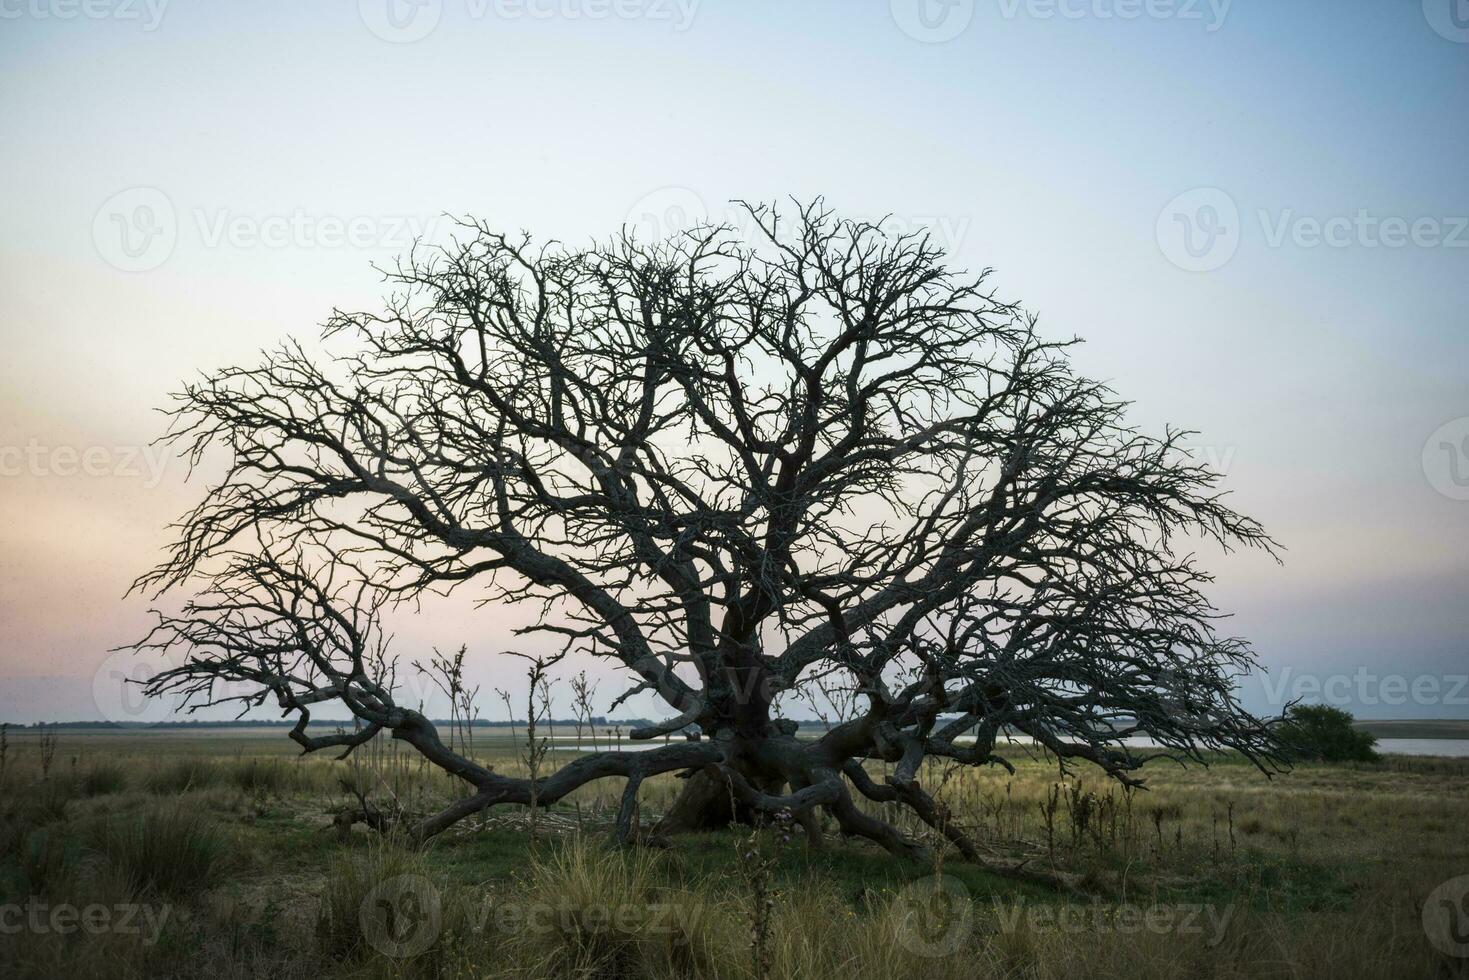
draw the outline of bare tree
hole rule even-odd
[[[522,761],[529,776],[527,782],[530,792],[528,804],[531,845],[537,843],[537,827],[538,795],[541,768],[552,749],[554,731],[552,718],[553,706],[549,669],[561,660],[564,653],[549,658],[532,656],[511,652],[511,656],[519,657],[527,661],[527,734]],[[544,720],[552,730],[550,738],[537,736],[538,724]]]
[[[1123,401],[1068,368],[1067,341],[1042,340],[1030,315],[994,297],[986,277],[952,273],[931,241],[836,217],[819,202],[790,209],[747,205],[753,242],[724,227],[703,227],[655,244],[623,234],[586,249],[534,244],[467,220],[453,245],[413,251],[386,274],[393,290],[383,313],[335,312],[325,333],[338,352],[322,363],[290,344],[253,367],[221,369],[179,394],[170,435],[193,461],[216,449],[229,454],[228,474],[183,521],[176,546],[136,587],[151,592],[202,582],[204,590],[181,615],[165,615],[141,646],[185,648],[187,661],[151,680],[150,691],[186,690],[199,705],[239,695],[252,705],[269,696],[299,720],[292,735],[305,749],[352,748],[381,731],[407,742],[474,790],[417,827],[426,836],[498,802],[550,804],[591,779],[624,776],[623,828],[644,777],[673,771],[688,779],[660,828],[672,832],[785,809],[804,822],[821,807],[847,832],[914,856],[922,848],[856,804],[857,796],[904,804],[967,853],[973,850],[920,782],[924,761],[1008,765],[996,751],[1005,732],[1023,732],[1062,761],[1087,761],[1131,784],[1144,761],[1123,740],[1146,732],[1174,759],[1201,760],[1208,749],[1236,749],[1267,770],[1279,760],[1270,727],[1241,709],[1235,679],[1254,664],[1246,643],[1220,634],[1193,545],[1274,547],[1262,528],[1224,503],[1215,473],[1189,459],[1175,430],[1154,438],[1129,426]],[[594,752],[534,781],[494,774],[443,743],[426,718],[393,702],[378,625],[383,604],[472,583],[488,601],[541,604],[543,620],[525,630],[621,664],[637,692],[661,697],[671,716],[630,734],[641,741],[696,725],[705,738],[641,752]],[[772,705],[816,679],[857,699],[844,720],[805,739]],[[310,735],[312,708],[340,701],[365,725],[354,735]],[[245,682],[252,695],[220,694],[218,681]],[[881,783],[863,767],[871,759],[893,765]]]
[[[428,667],[416,665],[420,675],[427,677],[447,699],[450,709],[450,747],[454,747],[456,736],[462,753],[473,759],[473,730],[479,714],[476,702],[479,691],[478,685],[471,689],[466,687],[464,679],[464,660],[467,653],[467,646],[461,645],[451,658],[433,650]]]
[[[595,727],[593,723],[594,701],[598,683],[590,681],[585,670],[581,670],[570,681],[573,698],[573,706],[575,721],[577,745],[578,749],[582,748],[582,739],[584,727],[595,744],[596,736]]]

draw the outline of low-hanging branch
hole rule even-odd
[[[186,517],[171,553],[136,585],[147,592],[199,587],[183,613],[164,617],[139,647],[183,650],[184,662],[152,679],[150,693],[182,693],[194,704],[274,702],[298,721],[291,735],[306,751],[353,748],[386,731],[472,790],[415,829],[426,837],[499,802],[550,805],[581,784],[611,776],[627,780],[618,827],[624,837],[642,780],[669,771],[689,777],[660,829],[689,830],[768,810],[831,814],[844,832],[911,856],[921,849],[855,800],[904,804],[968,855],[976,852],[922,782],[926,759],[964,766],[1009,765],[996,750],[1006,732],[1023,732],[1065,765],[1080,760],[1135,785],[1144,761],[1125,740],[1146,733],[1169,759],[1203,761],[1208,750],[1238,750],[1267,772],[1281,763],[1272,729],[1236,701],[1235,680],[1254,665],[1246,642],[1217,633],[1218,614],[1202,592],[1211,579],[1181,543],[1275,548],[1263,529],[1225,504],[1217,474],[1189,459],[1177,430],[1150,437],[1127,424],[1125,402],[1068,367],[1069,341],[1042,340],[1033,319],[989,291],[986,274],[961,277],[924,236],[888,236],[875,224],[838,219],[819,202],[787,210],[747,205],[748,230],[703,226],[665,242],[641,243],[627,232],[587,249],[533,243],[467,220],[453,245],[413,251],[386,275],[394,290],[383,312],[333,314],[323,360],[290,343],[253,367],[221,369],[179,393],[170,436],[192,461],[223,452],[228,470]],[[669,708],[669,720],[632,732],[638,740],[696,728],[705,738],[642,752],[593,752],[534,782],[498,774],[445,745],[424,716],[397,704],[379,618],[385,604],[474,583],[491,603],[540,603],[542,620],[524,630],[615,663]],[[806,739],[778,711],[778,700],[813,686],[842,698],[844,718]],[[312,734],[312,708],[339,702],[361,723],[353,733]],[[881,785],[862,766],[871,759],[894,764]]]

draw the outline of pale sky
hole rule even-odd
[[[163,430],[157,410],[180,381],[296,336],[310,341],[332,306],[369,307],[380,289],[370,263],[387,261],[418,233],[442,233],[444,211],[579,242],[629,223],[667,231],[686,216],[722,218],[729,199],[824,195],[841,212],[930,228],[963,268],[992,267],[999,292],[1038,313],[1047,332],[1086,338],[1077,362],[1133,400],[1140,425],[1197,428],[1199,454],[1226,471],[1237,508],[1259,519],[1287,549],[1282,567],[1256,555],[1207,556],[1219,579],[1213,595],[1273,673],[1243,686],[1249,706],[1269,712],[1291,695],[1343,705],[1366,717],[1469,717],[1469,69],[1469,27],[1448,0],[567,0],[258,0],[0,0],[0,331],[0,721],[102,718],[92,687],[110,648],[137,637],[147,604],[122,594],[170,538],[166,529],[204,489],[146,444]],[[401,654],[468,643],[485,687],[507,683],[489,654],[510,645],[511,618],[462,602],[399,625]]]

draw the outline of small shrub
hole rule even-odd
[[[1296,705],[1288,709],[1278,731],[1283,742],[1294,755],[1304,759],[1329,762],[1375,762],[1380,758],[1375,750],[1376,738],[1353,727],[1353,716],[1348,712],[1326,705]]]

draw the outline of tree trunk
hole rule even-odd
[[[697,770],[687,777],[679,794],[653,831],[661,835],[722,829],[732,823],[753,824],[757,822],[758,812],[745,804],[735,801],[729,781],[708,770]],[[759,756],[758,742],[739,754],[732,764],[752,786],[766,793],[779,794],[785,790],[786,777],[772,768],[761,766],[752,761]]]
[[[734,819],[730,789],[726,782],[702,770],[688,777],[675,801],[655,827],[654,833],[662,835],[711,830],[728,826]]]

